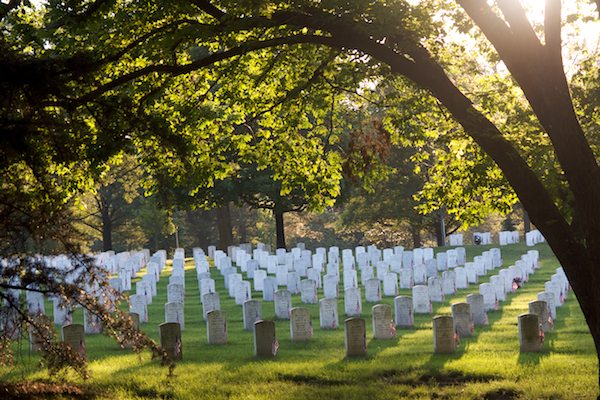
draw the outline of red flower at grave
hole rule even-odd
[[[277,353],[279,348],[279,344],[275,336],[273,337],[272,346],[272,355],[275,356],[276,356]]]
[[[543,345],[545,338],[545,334],[542,328],[541,324],[540,323],[539,331],[539,335],[540,343],[542,343]]]
[[[394,320],[390,321],[390,333],[392,337],[395,337],[396,335],[396,328],[394,324]]]

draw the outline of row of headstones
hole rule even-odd
[[[163,257],[164,254],[162,250],[153,255],[146,266],[146,273],[136,284],[136,295],[129,295],[129,311],[138,315],[140,323],[147,323],[149,318],[148,311],[148,305],[152,304],[154,298],[157,294],[157,284],[160,280],[160,276],[166,265],[166,261]],[[176,249],[173,261],[173,273],[169,279],[179,286],[184,284],[184,249]],[[116,288],[119,278],[116,278],[110,282]],[[182,296],[185,291],[180,290]],[[123,287],[118,290],[125,290]]]
[[[570,285],[562,267],[556,269],[556,273],[553,274],[550,281],[545,282],[544,287],[545,291],[537,294],[537,300],[528,303],[528,313],[519,315],[518,321],[520,348],[520,352],[539,352],[543,348],[545,333],[553,330],[555,322],[557,318],[556,308],[563,305],[570,289]]]
[[[527,232],[525,235],[525,241],[527,246],[533,246],[539,243],[543,243],[545,242],[545,238],[544,237],[538,229]]]

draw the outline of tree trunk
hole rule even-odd
[[[110,216],[109,207],[103,206],[101,210],[102,226],[102,233],[103,251],[107,251],[112,250],[112,221]]]
[[[412,226],[411,227],[411,233],[413,244],[413,248],[417,248],[421,247],[421,233],[420,226],[414,225]]]
[[[225,252],[229,246],[233,245],[233,237],[232,232],[231,215],[228,203],[223,206],[216,209],[217,219],[217,223],[219,235],[219,248]]]
[[[445,226],[444,213],[440,210],[437,214],[438,218],[436,222],[435,223],[435,229],[437,245],[438,247],[442,247],[446,246],[446,231]]]
[[[525,209],[523,207],[523,214],[524,232],[526,233],[530,231],[531,231],[531,222],[529,216],[529,215]]]
[[[246,243],[247,241],[246,215],[245,205],[242,205],[239,209],[238,230],[240,239],[240,243]]]
[[[285,236],[284,225],[283,211],[281,211],[274,209],[274,214],[276,226],[276,248],[286,248]]]

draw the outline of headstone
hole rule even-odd
[[[252,299],[251,292],[251,286],[249,281],[241,281],[236,284],[235,295],[235,303],[238,305],[243,305],[244,302]]]
[[[493,285],[489,283],[484,283],[479,285],[479,292],[483,297],[486,311],[490,310],[494,310],[498,308],[495,289]]]
[[[412,288],[413,311],[417,314],[428,314],[432,312],[432,307],[430,299],[429,290],[428,286],[422,285],[417,285]]]
[[[381,301],[381,283],[379,279],[371,279],[367,281],[366,280],[365,285],[365,298],[367,302],[377,302]]]
[[[360,288],[350,288],[345,291],[344,299],[345,313],[348,316],[359,316],[362,311],[361,292]]]
[[[441,280],[436,277],[432,277],[427,280],[429,281],[428,282],[429,294],[431,302],[443,302],[444,300],[444,296],[443,294]]]
[[[372,321],[373,339],[382,339],[386,340],[395,338],[396,334],[396,330],[394,322],[392,318],[392,309],[390,305],[384,304],[379,304],[372,307]]]
[[[275,323],[272,321],[261,320],[254,323],[254,348],[255,356],[261,358],[271,358],[276,356],[279,346],[276,336],[275,327]]]
[[[366,356],[367,354],[366,331],[365,320],[361,318],[349,318],[345,320],[345,348],[347,357],[357,357]]]
[[[384,296],[396,296],[398,292],[398,283],[397,274],[393,272],[390,272],[385,275],[383,283],[383,288]]]
[[[53,298],[53,311],[54,323],[61,326],[63,325],[67,325],[72,323],[72,315],[70,310],[65,306],[61,306],[61,301],[57,298]]]
[[[466,298],[467,303],[470,305],[471,314],[473,319],[474,325],[481,326],[488,325],[488,319],[485,307],[484,299],[481,294],[469,294]]]
[[[320,307],[320,325],[321,329],[338,329],[338,303],[337,299],[333,298],[324,298],[319,301]]]
[[[468,284],[469,284],[467,277],[467,273],[464,267],[458,267],[454,269],[455,275],[455,285],[456,289],[464,289],[468,288]]]
[[[70,324],[62,327],[62,341],[74,352],[80,356],[85,358],[86,354],[85,339],[84,326],[80,324]]]
[[[183,285],[179,284],[168,284],[167,287],[167,302],[170,303],[183,303],[184,301],[184,289]]]
[[[474,329],[474,325],[470,307],[469,303],[464,302],[452,304],[451,308],[452,316],[454,323],[454,329],[457,334],[461,337],[469,337],[473,335]]]
[[[215,282],[213,279],[209,278],[207,279],[201,279],[199,282],[199,286],[201,299],[205,294],[209,293],[213,293],[216,292],[215,287]]]
[[[317,291],[316,282],[310,279],[303,279],[301,282],[301,302],[305,304],[317,304]]]
[[[338,298],[338,286],[339,284],[338,277],[334,275],[326,275],[323,279],[323,292],[325,298]]]
[[[173,322],[165,322],[159,326],[160,344],[162,349],[166,352],[168,357],[172,360],[181,360],[183,356],[182,353],[182,344],[181,331],[180,324]]]
[[[283,289],[275,292],[274,299],[275,317],[278,319],[285,319],[285,320],[289,319],[289,311],[292,307],[292,303],[291,294],[288,290]]]
[[[220,302],[220,297],[219,293],[208,293],[203,296],[202,297],[203,318],[205,321],[209,312],[221,309]]]
[[[409,289],[413,287],[414,286],[413,281],[413,269],[403,268],[400,271],[399,277],[400,283],[400,288],[403,289]]]
[[[451,316],[436,316],[433,320],[434,351],[437,354],[449,354],[455,351],[457,344],[457,336],[455,335],[453,319]]]
[[[130,306],[129,309],[130,312],[135,313],[139,315],[139,319],[142,324],[148,322],[148,310],[145,296],[141,294],[136,294],[138,295],[133,295],[129,297]]]
[[[101,319],[97,315],[87,311],[88,310],[84,310],[84,328],[85,334],[97,334],[101,333],[103,329]]]
[[[228,339],[226,315],[225,311],[217,310],[213,310],[208,313],[206,318],[207,334],[207,340],[208,344],[226,344]]]
[[[543,332],[548,332],[552,330],[554,323],[552,318],[550,315],[548,304],[544,301],[540,300],[529,302],[528,306],[530,314],[536,314],[540,323]]]
[[[260,269],[256,269],[253,273],[253,278],[254,287],[255,291],[263,291],[264,287],[264,280],[267,276],[267,272],[264,270]]]
[[[268,277],[263,280],[263,301],[273,301],[274,299],[274,295],[278,288],[276,278],[272,277]]]
[[[544,336],[539,323],[538,316],[535,314],[521,314],[518,318],[519,339],[520,347],[520,352],[538,352],[541,350]]]
[[[456,292],[455,281],[455,274],[454,270],[443,271],[441,281],[442,291],[443,295],[451,295],[455,293]]]
[[[260,302],[256,300],[248,300],[243,303],[243,322],[245,330],[252,330],[255,322],[261,320],[262,316],[262,306]]]
[[[395,326],[405,328],[409,328],[414,326],[413,303],[412,298],[408,296],[397,296],[394,300],[394,310],[395,316],[394,320]]]
[[[545,292],[539,292],[537,295],[537,299],[540,300],[544,301],[547,303],[550,315],[555,321],[556,317],[556,306],[554,302],[554,295],[553,293]]]
[[[184,309],[183,303],[171,302],[165,304],[165,323],[176,323],[180,325],[180,331],[184,330],[185,326]]]
[[[299,307],[295,307],[290,310],[290,334],[292,342],[311,340],[313,333],[312,322],[310,317],[310,313],[308,309]]]
[[[301,280],[300,275],[293,271],[288,273],[287,278],[287,289],[293,294],[297,294],[301,293]]]

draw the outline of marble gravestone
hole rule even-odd
[[[183,285],[179,284],[168,284],[167,287],[167,303],[183,303],[184,301],[184,293],[185,293]]]
[[[274,301],[274,295],[277,290],[278,290],[278,286],[276,278],[272,277],[268,277],[263,280],[263,301]]]
[[[554,295],[553,293],[545,292],[539,292],[537,295],[537,299],[540,300],[544,301],[547,303],[549,312],[552,319],[556,319],[556,306],[554,302]]]
[[[174,360],[180,360],[183,358],[182,349],[182,342],[180,324],[173,322],[165,322],[159,326],[160,344],[162,349],[166,352],[169,359]]]
[[[554,324],[549,312],[549,308],[547,302],[541,300],[537,300],[528,303],[529,314],[537,314],[538,318],[541,328],[544,332],[550,332],[553,328]]]
[[[429,294],[431,302],[444,302],[444,296],[442,288],[441,280],[436,277],[430,277],[428,280],[428,284]]]
[[[498,305],[496,297],[496,291],[494,287],[491,283],[483,283],[479,285],[479,292],[483,297],[486,311],[493,310],[497,309]]]
[[[344,301],[345,314],[348,316],[360,316],[362,311],[361,292],[360,288],[350,288],[345,290]]]
[[[71,350],[80,356],[86,358],[85,337],[84,326],[80,324],[70,324],[62,327],[62,342],[66,344]]]
[[[377,302],[381,301],[381,281],[378,279],[369,279],[364,283],[365,289],[365,298],[367,302]]]
[[[292,303],[291,294],[288,290],[284,289],[275,291],[274,299],[275,317],[278,319],[282,319],[286,320],[289,319],[289,311],[292,307]]]
[[[140,294],[136,294],[129,297],[130,306],[129,309],[130,312],[136,313],[139,315],[139,319],[142,324],[148,322],[148,310],[146,301],[145,296]]]
[[[428,286],[422,285],[417,285],[412,288],[413,312],[417,314],[428,314],[432,312],[432,305],[430,299],[429,289]]]
[[[221,309],[220,302],[220,298],[219,293],[214,292],[212,293],[207,293],[202,296],[203,319],[206,320],[207,316],[209,312]]]
[[[310,340],[313,335],[313,329],[309,309],[300,307],[295,307],[290,310],[290,334],[292,342],[303,341]]]
[[[520,353],[531,352],[538,352],[541,350],[543,342],[543,337],[538,317],[536,314],[521,314],[518,318],[518,325],[520,349]]]
[[[317,297],[317,289],[316,282],[310,279],[303,279],[300,284],[301,292],[301,302],[305,304],[315,304],[318,302]]]
[[[457,340],[454,329],[454,324],[452,316],[436,316],[433,320],[434,351],[435,354],[448,354],[452,353],[456,350]]]
[[[338,304],[337,299],[333,298],[327,298],[319,300],[320,308],[320,329],[338,329]]]
[[[384,304],[379,304],[372,307],[372,321],[373,339],[380,339],[387,340],[395,338],[396,334],[395,324],[392,318],[392,309],[390,305]]]
[[[184,311],[184,304],[172,302],[165,304],[165,323],[177,323],[180,327],[180,331],[184,330],[185,326]]]
[[[338,290],[339,281],[337,276],[333,275],[326,275],[323,279],[323,292],[325,298],[338,298]]]
[[[483,326],[488,324],[488,319],[485,307],[484,299],[481,294],[469,294],[466,298],[468,305],[469,303],[474,325],[479,326]]]
[[[384,296],[396,296],[398,291],[398,285],[397,274],[393,272],[390,272],[385,275],[383,282],[383,288]]]
[[[101,320],[98,316],[84,309],[84,328],[85,334],[100,334],[103,328]]]
[[[208,344],[226,344],[228,340],[227,326],[226,315],[225,311],[217,310],[212,310],[207,313],[206,318],[207,336],[207,340]]]
[[[451,305],[452,316],[454,323],[454,331],[461,337],[469,337],[473,335],[474,329],[474,325],[470,307],[469,303],[463,302],[460,303],[455,303]]]
[[[256,300],[248,300],[243,303],[243,324],[245,330],[252,330],[255,322],[262,319],[262,307],[260,302]]]
[[[365,320],[361,318],[349,318],[345,320],[345,348],[347,357],[361,357],[367,355],[366,328]]]
[[[408,296],[398,296],[394,298],[394,312],[395,316],[394,321],[395,326],[403,328],[410,328],[414,326],[413,303],[412,298]]]
[[[236,283],[235,288],[235,303],[238,305],[243,305],[245,301],[252,300],[251,291],[251,285],[249,281],[241,281]]]
[[[254,323],[254,352],[256,357],[261,358],[271,358],[276,356],[279,348],[279,344],[276,337],[275,324],[273,321],[261,320]]]

